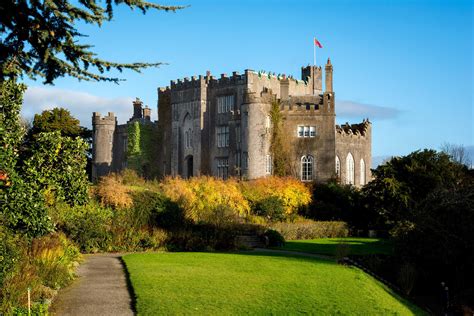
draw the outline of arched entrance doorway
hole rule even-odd
[[[186,157],[185,162],[186,168],[185,173],[185,177],[188,178],[192,177],[193,175],[193,157],[194,156],[190,155]]]

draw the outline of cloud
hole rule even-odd
[[[31,119],[37,114],[55,107],[62,107],[68,109],[74,117],[80,120],[80,125],[91,128],[91,122],[92,112],[98,112],[105,116],[109,112],[113,112],[118,117],[119,123],[124,123],[132,116],[132,104],[133,98],[129,97],[113,98],[106,98],[93,95],[89,93],[77,91],[53,88],[39,87],[32,86],[28,88],[25,94],[22,111],[23,118]]]
[[[400,111],[394,108],[374,105],[366,104],[352,101],[342,100],[336,100],[336,111],[337,115],[341,117],[354,118],[368,118],[372,120],[379,119],[379,120],[396,118],[400,113]]]

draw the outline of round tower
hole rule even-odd
[[[92,118],[93,135],[92,156],[92,181],[96,181],[100,177],[105,175],[111,172],[113,157],[113,148],[115,127],[117,123],[116,118],[112,112],[109,112],[107,116],[101,117],[100,113],[94,112]]]

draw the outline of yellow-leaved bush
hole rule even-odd
[[[184,210],[185,218],[196,223],[204,222],[213,223],[220,221],[225,218],[233,217],[234,221],[237,217],[243,218],[249,215],[250,211],[250,207],[248,202],[244,197],[240,190],[238,182],[232,179],[223,181],[212,177],[203,176],[196,177],[186,180],[179,178],[174,178],[168,177],[160,185],[163,194],[175,202]]]
[[[284,178],[278,177],[267,177],[241,183],[241,189],[245,198],[252,203],[257,203],[268,197],[276,197],[282,201],[286,214],[288,215],[297,213],[299,208],[308,205],[311,201],[311,192],[309,187],[296,179],[288,177]]]

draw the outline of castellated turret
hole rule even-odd
[[[100,177],[112,172],[113,150],[114,136],[117,120],[113,112],[109,112],[107,116],[101,117],[100,113],[94,112],[92,118],[93,136],[92,169],[92,180],[95,181]]]
[[[311,87],[313,91],[313,95],[318,95],[322,93],[322,70],[320,66],[305,66],[307,67],[302,67],[302,72],[301,79],[306,82]]]

